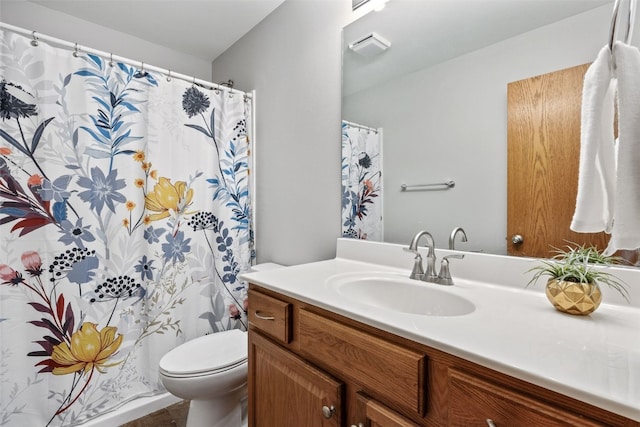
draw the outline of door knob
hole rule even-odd
[[[522,235],[518,234],[512,236],[511,241],[514,245],[521,245],[524,241],[524,239]]]

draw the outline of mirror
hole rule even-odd
[[[614,0],[390,0],[382,11],[368,13],[343,28],[343,120],[380,130],[383,149],[378,157],[382,167],[382,234],[385,242],[408,244],[415,233],[423,229],[432,232],[438,248],[447,248],[450,233],[456,227],[463,227],[468,237],[467,243],[456,242],[456,249],[506,254],[507,190],[507,89],[508,83],[593,61],[600,49],[608,42]],[[367,57],[350,49],[349,45],[372,34],[379,39],[366,46]],[[454,187],[440,186],[421,189],[426,191],[400,191],[402,186],[446,183],[455,182]],[[383,50],[386,41],[391,46]]]

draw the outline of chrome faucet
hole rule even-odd
[[[462,234],[461,242],[467,242],[467,237],[465,232],[463,228],[459,227],[455,227],[452,231],[449,238],[449,250],[455,250],[455,239],[458,233]]]
[[[413,238],[408,248],[404,249],[415,254],[414,262],[414,266],[410,276],[413,279],[419,279],[424,281],[435,282],[437,275],[435,271],[436,256],[435,255],[435,244],[432,235],[426,231],[419,231]],[[422,258],[418,250],[418,246],[419,240],[425,235],[427,239],[427,247],[428,251],[427,258],[427,268],[424,272],[422,265]]]
[[[464,254],[454,254],[443,257],[441,263],[440,272],[436,274],[435,264],[436,260],[434,239],[430,233],[426,231],[420,231],[413,237],[408,248],[404,248],[404,250],[415,254],[414,263],[410,278],[443,285],[453,285],[453,280],[450,274],[449,263],[449,259],[464,259]],[[418,243],[424,235],[427,239],[427,247],[428,251],[427,258],[427,268],[425,272],[422,263],[422,257],[418,250]],[[450,249],[458,231],[463,234],[463,241],[466,241],[466,234],[462,228],[458,227],[452,233],[450,239]]]

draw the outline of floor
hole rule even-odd
[[[155,412],[144,417],[130,422],[123,425],[120,427],[185,427],[189,405],[189,401],[184,401]]]

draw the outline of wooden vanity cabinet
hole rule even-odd
[[[251,284],[249,292],[249,427],[414,427],[419,426],[500,427],[611,426],[640,427],[640,423],[489,369],[451,355],[380,330],[353,320]]]

